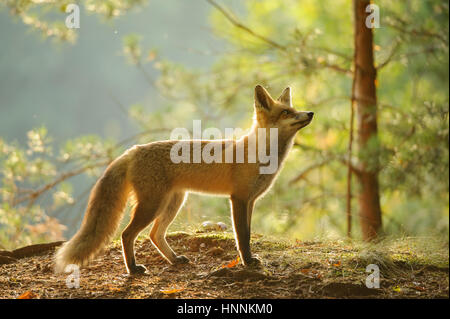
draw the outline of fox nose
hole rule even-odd
[[[307,114],[310,120],[311,119],[312,119],[314,115],[314,112],[307,112]]]

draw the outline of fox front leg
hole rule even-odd
[[[250,248],[250,227],[251,211],[253,207],[249,202],[231,197],[232,211],[232,218],[234,231],[237,243],[237,247],[243,264],[247,266],[260,263],[259,259],[252,256]]]

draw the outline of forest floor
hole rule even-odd
[[[68,274],[54,274],[52,268],[54,253],[59,243],[29,246],[12,252],[0,251],[0,298],[187,298],[335,298],[449,298],[449,267],[448,242],[433,245],[423,244],[423,239],[409,239],[393,240],[372,245],[342,241],[315,242],[311,241],[281,241],[259,235],[252,236],[252,250],[263,261],[260,267],[247,268],[238,262],[233,235],[229,232],[191,233],[173,233],[168,236],[168,242],[178,253],[186,255],[190,260],[189,264],[171,265],[163,259],[147,238],[136,241],[136,252],[137,262],[145,265],[148,269],[147,274],[131,276],[126,273],[121,252],[120,242],[115,241],[101,254],[86,267],[80,269],[79,288],[69,288],[65,282],[74,283]],[[367,276],[376,274],[365,270],[370,263],[378,266],[380,275],[380,288],[367,288],[366,283]]]

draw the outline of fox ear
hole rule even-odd
[[[292,88],[288,87],[284,89],[282,93],[278,98],[277,100],[282,103],[287,105],[292,106],[292,102],[291,89]]]
[[[256,109],[260,109],[268,111],[270,110],[274,101],[273,100],[269,93],[267,92],[265,88],[258,84],[255,88],[255,94],[254,98],[255,102],[255,107]]]

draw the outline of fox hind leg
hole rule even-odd
[[[153,243],[158,250],[171,264],[183,263],[187,263],[190,261],[187,257],[180,255],[180,256],[175,253],[169,245],[166,240],[166,232],[168,228],[176,216],[185,201],[186,195],[185,193],[180,192],[172,195],[169,200],[166,209],[156,218],[154,223],[150,232],[150,238]]]
[[[135,259],[134,246],[135,240],[139,233],[153,221],[162,210],[165,205],[164,196],[158,196],[154,195],[150,198],[145,200],[145,201],[138,199],[138,203],[135,208],[130,222],[122,233],[122,242],[123,254],[127,270],[130,274],[137,273],[144,273],[147,269],[142,265],[137,265]]]

